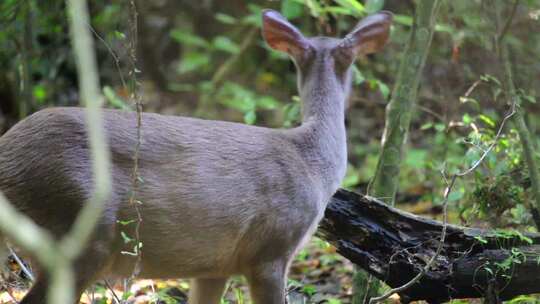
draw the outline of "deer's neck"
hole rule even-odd
[[[347,154],[344,109],[346,96],[341,86],[337,85],[336,80],[331,78],[327,79],[321,78],[311,82],[311,87],[303,89],[300,95],[303,105],[302,113],[303,117],[302,125],[299,127],[303,153],[314,173],[320,177],[324,187],[331,195],[336,190],[345,174],[347,163]]]

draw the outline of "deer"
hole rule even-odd
[[[252,300],[257,304],[284,304],[286,300],[286,280],[291,261],[314,233],[330,198],[337,190],[346,173],[347,159],[345,108],[352,86],[352,66],[358,56],[374,53],[382,49],[388,39],[393,14],[383,11],[363,18],[345,38],[319,37],[308,38],[276,11],[262,11],[262,36],[270,48],[288,54],[296,66],[298,91],[302,104],[301,125],[287,129],[275,129],[230,122],[142,113],[142,141],[139,152],[139,174],[143,179],[136,192],[143,220],[140,230],[140,241],[143,245],[138,274],[138,278],[190,278],[189,304],[219,304],[229,277],[240,274],[247,279]],[[92,170],[84,108],[60,107],[41,110],[21,121],[0,137],[0,190],[17,209],[59,238],[69,230],[77,214],[92,193]],[[135,210],[129,203],[133,161],[137,139],[137,112],[103,109],[102,113],[111,157],[112,191],[89,242],[73,266],[77,299],[90,284],[102,278],[130,276],[136,262],[134,257],[122,253],[126,246],[120,235],[124,229],[118,222],[137,218]],[[37,266],[37,279],[21,303],[26,304],[46,303],[47,274]],[[4,253],[7,246],[0,242]]]

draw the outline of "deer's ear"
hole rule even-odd
[[[386,43],[388,39],[393,16],[390,12],[382,11],[381,12],[371,15],[361,20],[353,30],[343,39],[339,45],[339,48],[343,50],[349,51],[352,56],[356,56],[360,54],[370,54],[379,51]]]
[[[296,58],[298,58],[310,48],[310,44],[309,42],[296,27],[289,23],[282,15],[275,11],[271,10],[264,10],[262,14],[262,34],[267,44],[273,49],[284,52]]]

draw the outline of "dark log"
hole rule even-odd
[[[515,296],[540,292],[540,234],[526,234],[492,231],[448,225],[446,240],[434,266],[424,275],[420,281],[400,294],[402,302],[417,300],[425,300],[431,303],[439,303],[450,299],[465,298],[475,298],[495,295],[502,300],[509,299]],[[319,227],[318,234],[335,246],[340,254],[392,287],[398,287],[411,280],[425,265],[434,254],[438,246],[443,224],[437,221],[420,217],[391,207],[373,198],[340,189],[333,197],[326,210],[325,216]]]

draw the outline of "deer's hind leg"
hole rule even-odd
[[[75,277],[74,303],[78,303],[81,296],[85,289],[105,271],[113,256],[114,232],[114,225],[105,224],[102,220],[96,228],[94,234],[81,255],[77,258],[73,264],[73,269]],[[19,304],[44,304],[47,302],[48,290],[50,280],[46,271],[39,266],[40,270],[38,273],[36,281],[33,285],[30,290]]]
[[[250,273],[246,276],[249,284],[251,297],[254,304],[285,304],[287,271],[289,263],[289,259],[280,259],[254,267]]]
[[[189,304],[219,304],[224,291],[227,280],[226,276],[225,278],[202,278],[192,279],[190,289],[188,300]]]

